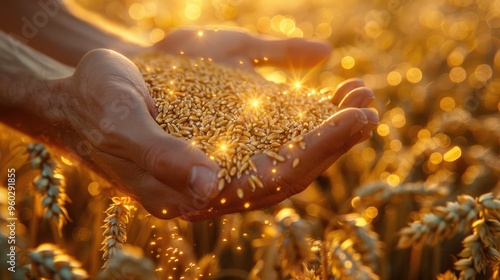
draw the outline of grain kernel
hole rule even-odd
[[[335,112],[336,107],[330,102],[322,102],[330,98],[328,90],[315,91],[314,95],[305,87],[296,88],[292,85],[278,84],[267,81],[257,74],[216,64],[206,59],[198,60],[159,54],[152,54],[139,57],[134,60],[145,80],[158,112],[155,119],[162,129],[171,135],[188,141],[206,154],[222,168],[218,174],[218,188],[221,189],[235,177],[239,178],[244,174],[249,175],[248,182],[249,188],[264,187],[258,176],[249,173],[257,171],[257,167],[250,157],[264,152],[271,158],[274,165],[286,159],[277,151],[290,140],[304,150],[306,146],[302,135],[322,124]],[[237,189],[237,196],[243,198],[243,189]],[[297,157],[292,163],[292,167],[297,167],[299,161]]]
[[[241,200],[244,196],[244,194],[242,189],[240,188],[238,188],[237,191],[237,195]]]

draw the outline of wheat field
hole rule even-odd
[[[500,0],[357,0],[349,1],[327,0],[296,1],[202,0],[168,1],[146,0],[71,0],[69,4],[103,15],[111,22],[123,25],[138,38],[150,43],[160,41],[171,28],[192,25],[235,26],[280,38],[294,37],[317,38],[331,42],[334,52],[324,65],[306,71],[286,70],[266,67],[257,70],[268,80],[293,84],[298,81],[310,87],[333,88],[346,79],[357,77],[375,91],[376,99],[372,105],[382,120],[370,140],[358,145],[340,159],[303,192],[271,208],[230,215],[199,222],[187,222],[181,219],[159,220],[149,214],[137,203],[117,191],[106,181],[71,159],[56,147],[48,147],[0,124],[0,198],[0,279],[360,279],[500,279],[500,255],[498,251],[500,230],[500,80],[495,74],[500,68]],[[16,169],[16,273],[9,272],[9,199],[8,187],[9,169]]]

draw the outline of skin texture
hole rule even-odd
[[[300,159],[299,167],[293,168],[290,160],[274,166],[272,160],[263,154],[252,157],[259,171],[258,176],[265,186],[251,193],[245,176],[232,182],[219,192],[216,186],[219,167],[202,152],[187,142],[166,134],[155,122],[156,110],[141,75],[133,63],[120,53],[107,49],[92,49],[96,47],[123,46],[114,49],[133,55],[134,46],[106,35],[98,34],[99,42],[84,41],[91,37],[83,23],[77,22],[78,30],[84,34],[76,33],[70,42],[81,40],[88,53],[81,58],[82,46],[72,52],[72,46],[66,43],[61,46],[69,61],[74,61],[76,57],[81,57],[73,73],[65,78],[53,80],[34,79],[30,73],[19,73],[14,76],[0,72],[0,121],[34,136],[41,136],[46,141],[64,148],[127,194],[137,199],[152,215],[164,219],[179,217],[190,220],[206,219],[224,214],[271,206],[303,190],[318,176],[354,145],[369,138],[378,121],[376,112],[365,108],[374,98],[374,93],[358,80],[349,80],[340,85],[332,101],[339,106],[339,111],[324,124],[305,136],[306,150],[284,146],[280,151],[281,155]],[[265,64],[282,67],[310,67],[328,59],[331,49],[327,44],[311,40],[297,39],[277,40],[261,37],[237,30],[213,30],[185,28],[173,31],[161,42],[146,49],[137,46],[135,53],[159,50],[175,54],[181,51],[192,57],[209,57],[217,62],[252,69],[254,59],[259,59],[259,65],[266,56]],[[238,187],[246,191],[243,199],[239,199],[235,194]],[[74,20],[61,10],[65,25]],[[49,25],[40,32],[40,37],[51,30]],[[44,46],[39,37],[33,47]],[[45,52],[49,55],[56,51],[52,49]],[[57,30],[63,32],[65,27],[59,26]],[[220,201],[223,197],[227,200],[223,205]],[[277,173],[269,172],[276,167]],[[46,42],[56,46],[56,42]]]

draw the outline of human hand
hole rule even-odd
[[[318,41],[309,39],[295,38],[280,40],[252,34],[238,29],[211,29],[199,27],[200,28],[182,28],[174,30],[170,33],[164,39],[153,46],[155,49],[177,55],[181,53],[194,58],[210,58],[217,62],[222,63],[236,67],[251,68],[257,65],[266,65],[282,67],[292,67],[295,69],[314,66],[328,58],[331,52],[331,47],[323,41]]]
[[[189,220],[200,220],[225,214],[267,207],[276,204],[289,197],[302,191],[315,179],[353,146],[370,138],[373,130],[378,125],[379,119],[377,113],[370,109],[366,108],[374,98],[374,92],[365,87],[363,81],[352,79],[340,84],[331,102],[338,106],[338,112],[320,126],[303,136],[306,149],[301,149],[298,144],[292,141],[282,146],[278,153],[288,160],[284,162],[277,162],[265,154],[259,154],[252,157],[252,161],[256,164],[258,171],[254,176],[258,177],[264,187],[250,191],[247,174],[238,179],[233,178],[216,197],[199,194],[194,199],[193,204],[204,205],[203,209],[183,214],[183,218]],[[241,200],[236,193],[238,189],[244,190],[244,195]],[[298,165],[294,167],[293,160],[299,158]],[[201,201],[195,199],[206,199]]]
[[[288,152],[284,147],[279,153],[291,153],[302,161],[297,171],[290,166],[278,165],[279,172],[274,180],[269,174],[258,174],[266,187],[248,195],[242,200],[236,197],[235,188],[248,189],[243,178],[230,184],[219,194],[216,186],[218,166],[202,152],[185,141],[166,134],[155,122],[156,110],[140,73],[130,61],[119,54],[106,50],[95,50],[86,55],[81,61],[73,76],[63,81],[66,92],[62,115],[74,134],[66,143],[90,163],[92,167],[136,199],[153,215],[165,219],[181,216],[187,219],[204,219],[227,213],[269,206],[303,190],[316,177],[357,142],[367,138],[378,120],[375,112],[363,108],[373,99],[373,92],[362,87],[361,81],[350,81],[340,88],[333,101],[342,110],[327,122],[337,126],[323,125],[304,137],[308,148],[304,151],[297,149]],[[269,171],[272,167],[272,162],[267,156],[257,155],[253,160],[261,171]],[[220,204],[221,197],[226,198],[227,203]],[[250,207],[245,207],[247,201]]]

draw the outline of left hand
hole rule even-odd
[[[314,66],[326,60],[332,51],[330,46],[324,42],[308,39],[296,38],[284,39],[280,40],[266,37],[235,29],[225,29],[219,30],[203,28],[183,28],[177,29],[168,34],[165,39],[155,44],[152,48],[162,51],[177,55],[181,53],[194,58],[210,58],[219,63],[223,63],[232,66],[248,68],[252,68],[256,65],[267,65],[281,67],[289,67],[294,69]]]

